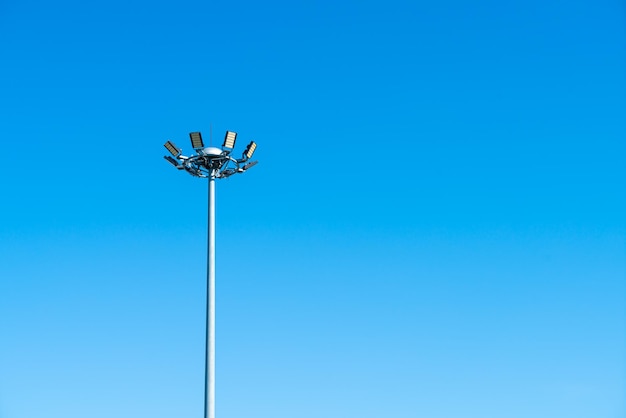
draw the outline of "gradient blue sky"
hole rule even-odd
[[[174,170],[162,158],[167,138],[189,151],[187,132],[201,130],[207,139],[211,124],[218,143],[226,129],[238,131],[241,144],[257,140],[259,165],[245,175],[218,182],[217,411],[219,418],[251,417],[264,418],[623,418],[626,414],[626,18],[624,3],[616,0],[584,1],[228,1],[0,1],[0,139],[2,146],[0,248],[0,418],[200,417],[202,413],[206,228],[206,183]]]

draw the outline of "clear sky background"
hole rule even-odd
[[[189,152],[188,132],[199,130],[219,145],[226,129],[239,132],[239,147],[256,140],[258,167],[217,183],[217,417],[300,418],[622,418],[626,416],[626,22],[625,4],[617,0],[339,1],[75,1],[0,1],[0,197],[0,418],[202,417],[203,403],[207,182],[176,171],[163,158],[167,138]]]

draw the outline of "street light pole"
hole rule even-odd
[[[209,178],[208,205],[208,234],[207,275],[207,297],[206,316],[205,369],[205,397],[204,418],[215,418],[215,178],[212,174]]]
[[[165,146],[172,155],[163,157],[179,170],[184,170],[196,177],[208,178],[209,182],[208,195],[207,283],[206,318],[205,364],[204,418],[215,418],[215,180],[219,178],[226,178],[234,174],[243,173],[258,162],[250,160],[257,146],[255,142],[250,142],[239,160],[230,156],[237,137],[236,133],[227,131],[222,148],[205,147],[200,132],[189,133],[192,145],[197,154],[188,157],[183,155],[181,150],[171,141],[166,141]]]

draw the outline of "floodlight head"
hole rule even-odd
[[[191,132],[189,135],[191,140],[192,146],[195,149],[200,149],[204,148],[202,137],[200,132]]]
[[[243,166],[241,170],[244,171],[250,168],[258,163],[258,161],[255,161],[248,163]]]
[[[222,147],[225,148],[232,149],[234,148],[237,135],[237,133],[229,131],[227,131],[225,137],[224,142]]]
[[[250,159],[254,153],[257,146],[257,145],[253,140],[247,147],[243,154],[243,155],[246,159]]]
[[[178,161],[172,157],[170,156],[164,156],[164,158],[174,166],[178,168],[180,165]]]
[[[178,157],[181,153],[182,151],[172,142],[168,140],[164,145],[169,152],[175,157]]]

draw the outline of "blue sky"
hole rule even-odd
[[[626,412],[626,13],[620,1],[338,1],[93,2],[24,0],[0,2],[0,139],[3,146],[0,237],[0,418],[79,417],[181,417],[202,415],[207,183],[175,171],[162,158],[167,138],[189,152],[188,132],[199,130],[219,144],[226,129],[239,132],[239,147],[255,139],[260,163],[246,174],[217,182],[217,413],[219,417],[570,418],[622,418]]]

